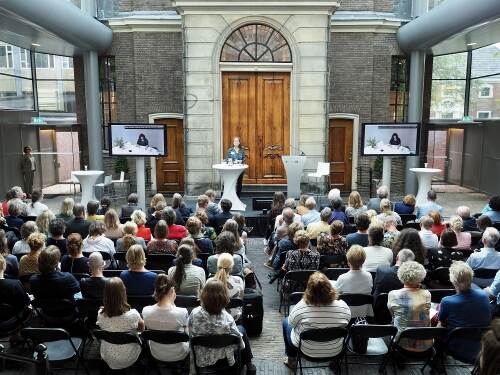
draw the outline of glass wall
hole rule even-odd
[[[31,64],[31,55],[30,51],[5,43],[0,41],[0,108],[12,110],[35,110],[35,104],[33,92],[33,86]]]
[[[408,95],[408,84],[409,64],[408,59],[404,56],[392,56],[391,73],[391,86],[389,108],[390,116],[394,122],[403,122],[407,121]]]
[[[117,121],[116,94],[115,62],[114,56],[105,56],[100,59],[99,63],[100,73],[100,84],[101,106],[102,121],[103,141],[104,149],[108,149],[108,131],[109,123]]]

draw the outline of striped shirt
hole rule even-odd
[[[313,329],[341,327],[346,327],[351,319],[351,313],[349,308],[345,302],[341,300],[335,300],[329,305],[317,306],[307,305],[303,298],[291,311],[288,318],[289,324],[293,327],[291,335],[292,342],[295,347],[299,347],[299,338],[301,333],[306,330]],[[334,356],[341,352],[343,344],[343,339],[336,339],[336,340],[324,342],[303,341],[301,347],[302,352],[307,356],[312,357],[321,357]]]

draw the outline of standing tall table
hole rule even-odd
[[[418,190],[416,198],[416,206],[418,206],[426,202],[427,202],[427,194],[430,189],[431,191],[431,184],[433,175],[443,172],[439,169],[429,168],[410,168],[409,170],[416,174],[417,179],[418,183]]]
[[[238,178],[244,171],[249,166],[245,164],[236,164],[230,165],[221,163],[213,165],[212,168],[218,171],[221,177],[224,187],[223,194],[221,199],[227,199],[232,202],[232,206],[231,210],[238,211],[245,211],[246,206],[239,198],[236,193],[236,186]]]
[[[72,171],[71,174],[80,182],[81,188],[81,195],[82,193],[81,202],[82,206],[86,206],[88,202],[95,199],[94,195],[94,191],[93,187],[100,176],[104,174],[104,171],[94,170],[87,170],[81,171]]]

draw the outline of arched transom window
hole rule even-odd
[[[252,24],[243,26],[233,32],[226,41],[222,50],[221,57],[221,62],[259,62],[290,63],[292,60],[290,48],[284,37],[276,30],[269,26],[261,24]]]

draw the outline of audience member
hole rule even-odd
[[[23,208],[22,204],[23,202],[19,199],[15,198],[8,201],[8,216],[5,218],[7,226],[10,227],[20,229],[24,222],[21,217]]]
[[[416,213],[417,219],[420,219],[421,217],[429,215],[431,212],[436,211],[440,214],[441,214],[443,210],[442,206],[438,205],[436,202],[437,196],[435,191],[433,190],[429,190],[427,194],[427,202],[419,204],[417,207]]]
[[[293,198],[291,199],[287,199],[285,203],[285,207],[283,209],[281,214],[276,217],[274,229],[276,229],[282,226],[288,227],[292,222],[302,223],[301,216],[295,213],[293,207],[295,204]]]
[[[250,267],[250,262],[246,255],[246,251],[244,243],[242,239],[239,234],[237,222],[232,219],[227,220],[222,229],[222,231],[227,231],[233,233],[235,240],[235,249],[234,254],[242,257],[244,262],[244,267]]]
[[[377,268],[376,275],[374,283],[374,287],[373,296],[375,300],[380,294],[403,288],[403,284],[401,282],[398,277],[398,271],[400,266],[405,262],[410,261],[414,261],[415,256],[411,250],[407,249],[401,249],[397,254],[396,261],[394,266],[380,266]]]
[[[345,214],[349,217],[353,217],[355,219],[360,213],[364,213],[367,209],[366,205],[363,205],[362,199],[358,191],[352,191],[349,196],[348,201],[348,205],[345,210]]]
[[[195,218],[196,216],[202,223],[202,233],[204,237],[208,238],[213,241],[216,239],[217,235],[214,228],[210,226],[209,225],[209,218],[206,211],[204,211],[200,209],[198,209],[195,214]]]
[[[154,229],[159,220],[161,220],[163,212],[167,206],[165,202],[158,202],[155,208],[155,210],[147,219],[145,226],[151,230],[152,231],[154,231]]]
[[[394,256],[392,250],[388,248],[381,246],[384,238],[384,231],[382,226],[373,225],[368,228],[369,246],[365,247],[364,248],[366,254],[366,258],[363,266],[363,270],[370,272],[376,272],[378,266],[388,266],[392,265]]]
[[[162,219],[165,220],[168,226],[168,239],[175,240],[179,240],[187,236],[188,233],[186,227],[176,224],[175,225],[176,217],[176,213],[171,207],[167,207],[163,212]]]
[[[212,241],[208,238],[204,237],[202,233],[202,222],[196,217],[194,216],[189,218],[186,222],[186,229],[188,230],[189,236],[195,241],[196,249],[197,253],[206,253],[213,254],[213,246]]]
[[[36,223],[39,231],[47,236],[49,235],[49,226],[51,221],[55,219],[55,215],[50,210],[46,210],[41,213],[36,219]]]
[[[336,220],[331,223],[330,233],[323,233],[319,235],[317,248],[318,252],[322,255],[345,255],[348,249],[347,242],[345,238],[341,236],[344,226],[344,224],[340,220]],[[344,267],[346,262],[342,261],[342,262],[335,264],[322,264],[321,267]]]
[[[500,320],[497,319],[491,323],[490,329],[482,336],[481,343],[481,349],[479,359],[479,367],[480,365],[479,374],[482,375],[496,375],[500,373],[500,357],[498,354],[500,351]]]
[[[439,306],[439,317],[440,325],[447,327],[450,331],[456,328],[465,327],[484,327],[489,326],[491,319],[488,295],[483,290],[471,288],[473,276],[473,270],[465,263],[461,261],[457,261],[450,265],[450,280],[456,291],[456,295],[444,297]],[[474,340],[460,339],[455,339],[447,343],[448,350],[456,357],[465,359],[469,363],[474,363],[480,350],[480,343]]]
[[[147,210],[147,215],[148,217],[151,216],[157,211],[156,208],[159,203],[163,203],[166,207],[166,200],[162,193],[158,193],[154,195],[151,200],[149,206]]]
[[[354,294],[371,295],[373,286],[373,280],[372,276],[369,272],[362,270],[363,265],[366,259],[366,254],[362,246],[357,245],[353,245],[347,253],[347,262],[350,269],[347,273],[341,274],[335,282],[332,282],[339,294]],[[372,303],[359,306],[350,306],[351,314],[351,318],[364,317],[373,317],[373,312]]]
[[[446,229],[441,235],[440,246],[438,249],[433,248],[428,250],[428,256],[429,260],[428,269],[433,270],[440,267],[450,267],[453,261],[458,261],[463,259],[463,255],[460,251],[456,250],[457,246],[457,239],[456,235],[454,231],[450,229]]]
[[[21,254],[26,254],[30,252],[30,247],[27,242],[28,237],[33,233],[38,232],[38,228],[35,222],[31,221],[28,221],[22,225],[20,231],[21,239],[15,243],[12,250],[12,254],[16,255]]]
[[[168,276],[174,280],[175,286],[175,290],[182,295],[193,295],[198,296],[202,288],[204,287],[206,280],[205,270],[202,268],[192,264],[194,256],[193,248],[187,245],[181,245],[178,250],[177,254],[176,265],[172,267],[168,270]]]
[[[330,225],[333,221],[338,220],[342,221],[345,226],[349,225],[349,220],[345,213],[342,210],[342,202],[339,198],[332,200],[332,213],[329,220]]]
[[[433,224],[431,230],[432,232],[438,236],[440,236],[443,231],[447,228],[446,224],[442,222],[442,218],[441,214],[437,211],[430,211],[427,215],[433,219]]]
[[[377,197],[373,198],[370,199],[367,204],[367,210],[375,210],[379,215],[380,211],[380,203],[382,199],[388,199],[389,197],[389,190],[387,186],[383,185],[377,189],[376,193]]]
[[[114,244],[110,239],[106,238],[104,234],[106,229],[104,223],[101,221],[95,221],[90,224],[89,230],[89,236],[83,240],[83,252],[88,253],[92,252],[97,251],[110,254],[110,256],[113,256],[115,252],[115,248]],[[109,266],[109,261],[107,261],[106,265]]]
[[[134,211],[139,209],[138,204],[138,196],[136,193],[132,193],[128,195],[127,200],[127,204],[122,206],[121,208],[121,212],[120,217],[123,218],[130,218],[132,214]]]
[[[472,253],[467,260],[467,264],[474,270],[482,268],[489,269],[500,269],[500,253],[494,249],[500,238],[499,232],[496,228],[490,227],[484,231],[482,238],[482,242],[484,246],[479,252]],[[474,283],[481,287],[487,287],[492,283],[493,279],[481,279],[474,277]]]
[[[79,273],[89,273],[89,269],[88,265],[89,259],[83,255],[82,251],[83,249],[83,241],[81,237],[78,233],[73,233],[68,236],[67,243],[68,254],[64,255],[61,260],[61,264],[60,267],[62,272]]]
[[[56,219],[57,218],[64,220],[66,224],[71,220],[74,218],[73,210],[75,203],[73,199],[74,198],[67,197],[62,201],[60,210],[59,214],[56,215]]]
[[[341,211],[345,213],[346,208],[344,205],[341,195],[340,191],[338,188],[334,188],[330,190],[327,195],[327,198],[330,203],[330,207],[333,211],[333,201],[337,199],[340,199],[341,203]]]
[[[366,214],[369,220],[370,225],[381,225],[383,224],[379,222],[378,215],[376,211],[371,209],[366,211]]]
[[[228,253],[233,255],[234,264],[233,269],[233,275],[242,275],[243,271],[243,257],[234,253],[236,249],[236,239],[233,233],[226,231],[222,231],[218,236],[215,242],[216,246],[215,248],[216,254],[210,256],[207,261],[207,267],[209,274],[214,275],[217,271],[217,264],[219,255],[223,253]]]
[[[388,306],[389,310],[393,316],[393,324],[397,327],[398,331],[396,341],[403,330],[412,327],[426,327],[430,326],[430,318],[431,296],[429,291],[421,288],[421,282],[425,279],[426,273],[425,269],[420,263],[413,261],[408,261],[401,264],[398,270],[398,277],[403,285],[402,289],[390,291],[388,295]],[[433,344],[433,340],[421,340],[405,339],[399,341],[398,345],[406,350],[414,352],[421,352],[430,348]]]
[[[204,212],[206,212],[208,207],[210,203],[210,200],[208,196],[204,194],[202,194],[197,197],[196,211],[200,210]]]
[[[104,219],[104,215],[99,215],[97,214],[99,209],[99,202],[94,200],[92,200],[87,203],[87,218],[86,216],[87,221],[91,222],[96,221],[103,221]]]
[[[395,217],[391,215],[389,215],[384,218],[383,222],[384,230],[384,239],[382,245],[383,246],[388,248],[392,248],[396,240],[400,233],[397,228],[397,222]]]
[[[132,221],[128,221],[123,225],[124,237],[117,239],[116,244],[116,252],[126,252],[131,245],[137,244],[143,247],[143,249],[146,249],[146,244],[143,237],[136,237],[137,231],[137,225]]]
[[[90,273],[90,277],[81,279],[80,282],[81,287],[81,291],[83,298],[95,299],[102,300],[103,298],[105,285],[107,280],[103,275],[103,271],[105,264],[101,254],[98,252],[94,252],[89,255],[88,261],[88,266]]]
[[[97,324],[102,330],[113,332],[135,332],[144,330],[144,323],[139,313],[135,309],[131,309],[127,301],[127,294],[125,286],[120,278],[114,277],[106,282],[104,290],[103,307],[99,310]],[[111,369],[115,370],[128,368],[134,364],[140,356],[142,349],[139,344],[113,344],[102,340],[100,347],[100,353],[101,357]]]
[[[6,311],[0,310],[0,322],[4,322],[19,314],[29,306],[31,301],[22,284],[19,280],[6,278],[6,274],[5,273],[7,265],[6,259],[0,253],[0,302],[9,304],[13,310],[10,315]]]
[[[379,222],[383,224],[385,219],[388,217],[393,217],[396,221],[397,225],[402,225],[402,221],[400,216],[396,212],[392,211],[392,203],[387,199],[385,198],[381,200],[380,205],[380,212],[377,216]]]
[[[152,295],[154,291],[154,282],[157,274],[149,271],[145,268],[146,260],[143,248],[139,245],[133,245],[126,251],[126,261],[128,269],[120,273],[120,277],[125,285],[128,295]]]
[[[230,211],[232,207],[232,202],[229,200],[225,198],[220,201],[220,206],[222,211],[212,216],[211,221],[212,219],[211,224],[215,229],[216,231],[220,231],[220,230],[224,224],[228,219],[232,218],[232,215]]]
[[[281,259],[281,254],[286,253],[289,251],[297,249],[297,246],[293,240],[296,232],[303,229],[302,223],[294,222],[287,227],[289,228],[281,227],[279,228],[282,229],[286,232],[286,235],[277,242],[276,249],[272,263],[274,270],[280,270],[284,263],[280,263]]]
[[[298,201],[296,209],[298,215],[302,216],[308,213],[309,209],[306,206],[306,202],[309,197],[309,195],[305,194],[301,194]]]
[[[61,255],[67,254],[67,242],[65,238],[64,239],[64,235],[66,228],[66,223],[61,219],[56,218],[49,223],[49,235],[46,245],[48,246],[53,245],[59,248]]]
[[[485,215],[489,217],[493,224],[498,223],[500,223],[500,196],[496,195],[491,198],[489,202],[490,211],[486,212]]]
[[[5,193],[5,197],[3,201],[2,199],[1,206],[2,204],[2,210],[3,216],[7,216],[9,215],[8,208],[9,204],[8,203],[10,200],[14,198],[14,194],[11,188]]]
[[[19,262],[19,276],[38,273],[39,272],[38,263],[38,258],[40,254],[41,250],[45,248],[45,244],[46,238],[44,234],[37,232],[33,232],[35,233],[30,234],[27,240],[27,243],[30,248],[30,252],[27,254],[22,256]]]
[[[131,215],[131,219],[137,226],[137,231],[136,236],[142,238],[146,241],[150,241],[151,239],[151,230],[145,226],[146,220],[146,216],[144,212],[140,210],[134,210]]]
[[[27,216],[31,216],[36,217],[40,215],[43,212],[49,209],[46,205],[42,203],[43,197],[43,193],[39,190],[34,190],[31,195],[31,203],[28,205],[27,210]]]
[[[394,259],[401,249],[410,249],[414,253],[415,257],[415,261],[423,265],[427,264],[427,249],[423,244],[418,231],[412,228],[406,228],[401,231],[394,244],[392,248],[394,257]]]
[[[19,275],[19,264],[16,256],[9,253],[8,243],[6,234],[4,230],[0,228],[0,255],[3,256],[4,260],[6,264],[4,272],[5,277],[10,278],[17,278]]]
[[[97,215],[100,215],[105,216],[106,212],[107,213],[111,206],[111,201],[110,197],[106,196],[102,196],[100,200],[100,207],[97,211]]]
[[[112,240],[116,240],[119,238],[123,237],[124,233],[122,224],[120,223],[119,218],[117,213],[114,209],[110,208],[104,215],[105,233],[104,233],[106,237]]]
[[[305,207],[309,210],[303,215],[302,216],[302,222],[307,229],[308,224],[309,225],[320,221],[320,213],[317,211],[316,206],[316,202],[314,198],[312,197],[308,197],[305,203]]]
[[[144,320],[145,328],[151,330],[159,331],[180,332],[187,333],[188,315],[188,311],[184,308],[177,307],[175,304],[176,294],[174,281],[165,274],[159,274],[155,281],[155,286],[154,297],[157,302],[155,305],[143,307],[142,314]],[[170,362],[182,361],[189,353],[189,343],[162,344],[150,341],[149,346],[152,356],[159,361]]]
[[[248,238],[248,234],[245,229],[246,227],[246,220],[244,215],[238,212],[235,212],[232,217],[232,221],[233,220],[237,223],[238,229],[237,227],[238,233],[244,246],[246,246],[246,243]]]
[[[147,254],[176,254],[178,246],[176,242],[167,238],[169,233],[167,224],[164,220],[160,220],[156,225],[154,229],[154,238],[147,244],[146,251]]]
[[[439,244],[439,239],[436,234],[432,232],[432,227],[435,221],[431,217],[427,216],[423,216],[420,220],[420,224],[421,230],[419,231],[419,235],[424,246],[428,249],[434,248],[438,248]]]
[[[468,232],[463,232],[463,221],[461,217],[457,216],[453,216],[450,218],[449,225],[450,229],[455,233],[457,242],[455,246],[456,249],[462,249],[469,250],[471,247],[471,234]],[[441,234],[441,244],[442,242],[442,238],[443,234]]]
[[[476,220],[477,219],[472,216],[471,215],[470,208],[466,206],[459,206],[456,210],[456,215],[457,215],[462,218],[463,222],[463,230],[466,231],[477,231],[478,229],[477,225]]]
[[[409,215],[413,214],[415,210],[416,200],[414,195],[413,194],[409,194],[405,196],[401,202],[396,202],[394,206],[394,212],[395,212],[401,215]]]
[[[85,219],[85,210],[82,204],[75,204],[73,208],[73,219],[69,220],[67,224],[65,236],[67,236],[72,233],[78,233],[83,238],[87,238],[89,230],[90,222]]]
[[[357,232],[348,234],[346,237],[347,243],[349,247],[353,245],[368,246],[368,229],[370,225],[370,219],[366,213],[360,213],[355,220]]]
[[[490,218],[487,216],[483,214],[477,218],[476,223],[480,232],[484,232],[486,229],[486,228],[494,226]]]
[[[283,319],[283,334],[287,358],[285,365],[294,370],[297,365],[296,361],[297,349],[299,345],[300,334],[305,331],[312,329],[331,328],[337,327],[344,328],[348,325],[351,319],[351,312],[345,301],[339,300],[337,292],[325,275],[319,272],[316,272],[309,277],[303,298],[292,308],[288,317]],[[343,346],[343,339],[339,338],[332,341],[322,342],[320,346],[318,343],[305,340],[301,342],[301,350],[307,357],[331,357],[341,353]]]
[[[205,195],[209,198],[209,202],[207,207],[206,209],[208,217],[214,216],[222,211],[220,207],[215,201],[216,196],[214,190],[210,189],[205,192]]]
[[[185,223],[185,222],[193,213],[191,209],[187,207],[181,194],[177,193],[174,193],[172,201],[172,207],[176,212],[177,218],[182,218],[183,222]]]
[[[283,192],[275,192],[273,196],[273,198],[270,209],[268,214],[269,218],[269,222],[275,225],[271,225],[271,227],[277,228],[279,225],[277,217],[282,214],[282,212],[285,207],[285,196]]]
[[[331,214],[331,210],[328,206],[321,211],[320,216],[320,220],[314,223],[308,225],[306,230],[311,239],[312,240],[317,240],[321,233],[330,233],[330,226],[328,222],[330,218]]]

